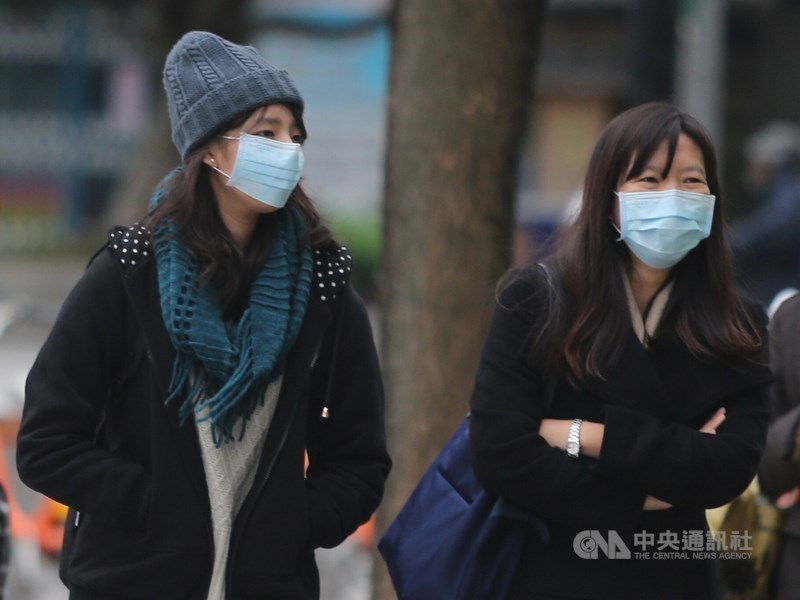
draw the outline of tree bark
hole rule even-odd
[[[436,453],[467,412],[477,361],[494,297],[495,284],[510,263],[514,198],[518,157],[531,106],[535,59],[546,2],[523,0],[400,0],[395,7],[394,47],[391,71],[382,263],[382,355],[387,401],[387,428],[394,467],[378,517],[378,535],[385,530]],[[377,561],[374,597],[393,598],[382,561]]]

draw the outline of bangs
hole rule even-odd
[[[680,133],[684,133],[678,120],[674,119],[667,122],[656,131],[652,131],[645,127],[635,132],[630,141],[630,151],[628,157],[630,168],[624,175],[623,182],[635,177],[641,174],[652,157],[665,141],[667,145],[667,161],[661,174],[664,178],[670,171],[674,158]]]

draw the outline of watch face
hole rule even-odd
[[[566,449],[567,453],[573,455],[577,455],[579,450],[579,445],[575,442],[568,442],[566,445]]]

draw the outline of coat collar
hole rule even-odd
[[[695,356],[680,341],[669,336],[656,336],[645,349],[631,328],[626,337],[618,362],[610,368],[604,380],[592,379],[585,386],[587,390],[610,404],[616,404],[643,411],[673,422],[702,423],[712,408],[716,408],[724,398],[757,387],[767,385],[772,379],[765,357],[750,359],[711,360]]]

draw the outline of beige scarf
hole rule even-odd
[[[672,280],[654,296],[650,304],[649,309],[644,319],[639,308],[630,283],[629,279],[626,275],[623,279],[625,287],[633,329],[641,343],[646,347],[649,345],[649,341],[655,333],[659,324],[668,300],[673,284]]]

